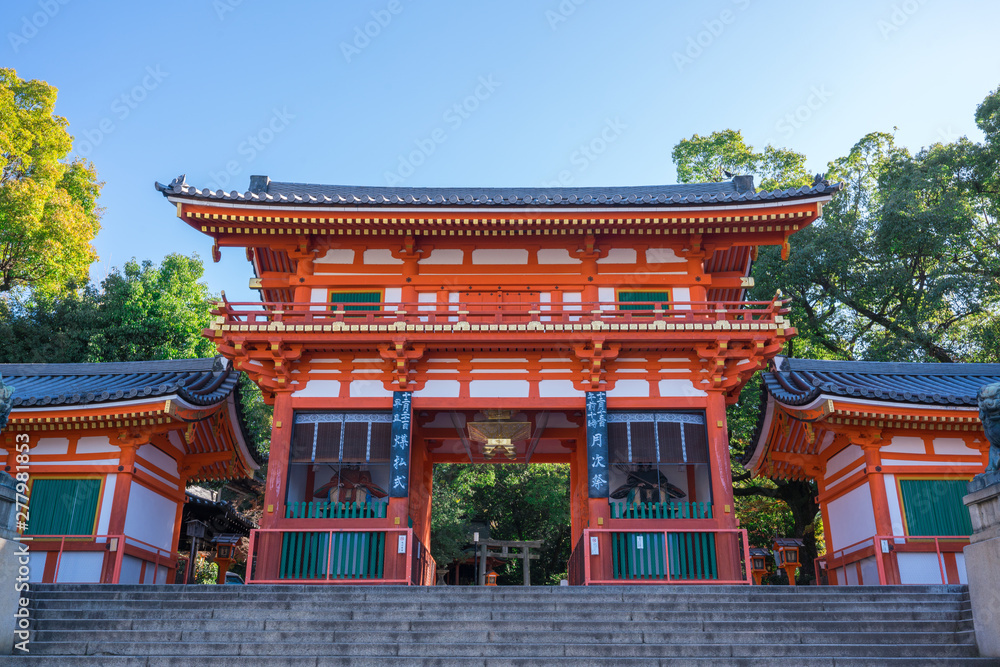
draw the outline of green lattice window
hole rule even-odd
[[[669,291],[619,291],[618,295],[619,307],[621,310],[644,311],[651,311],[656,308],[658,303],[662,308],[668,305],[670,300],[670,295]]]
[[[95,528],[95,519],[100,496],[101,482],[100,478],[71,479],[37,478],[32,482],[29,507],[30,513],[26,535],[93,535]]]
[[[382,293],[377,291],[339,292],[335,291],[330,293],[330,302],[334,304],[344,304],[344,309],[346,312],[355,311],[376,311],[380,309],[378,305],[382,300]],[[375,305],[363,305],[365,304],[377,304]]]
[[[910,536],[933,536],[972,535],[972,530],[969,512],[961,500],[967,492],[967,479],[904,479],[899,481],[906,521],[907,531]]]

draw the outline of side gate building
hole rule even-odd
[[[747,582],[747,543],[734,515],[725,407],[794,333],[782,301],[746,302],[750,267],[759,245],[781,246],[787,258],[789,236],[815,221],[839,186],[818,181],[812,188],[757,193],[749,176],[713,184],[590,188],[405,188],[333,186],[277,182],[255,175],[245,193],[197,189],[181,178],[157,187],[182,221],[211,238],[215,260],[224,252],[246,252],[260,302],[220,302],[209,332],[219,352],[260,386],[274,413],[264,516],[252,539],[248,578],[255,582],[432,583],[434,564],[429,554],[432,469],[436,462],[566,463],[570,465],[573,551],[569,571],[573,583],[648,582]]]

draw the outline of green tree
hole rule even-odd
[[[115,270],[102,283],[101,308],[101,328],[90,337],[87,354],[91,361],[119,361],[205,357],[214,355],[214,345],[201,333],[211,322],[210,309],[216,298],[204,283],[198,282],[204,273],[203,264],[196,254],[190,257],[171,253],[158,267],[148,260],[141,263],[131,259],[121,272]]]
[[[540,558],[532,563],[531,580],[534,585],[551,584],[554,577],[566,572],[570,549],[569,466],[553,464],[440,464],[435,466],[432,503],[432,523],[431,552],[442,567],[457,558],[470,540],[472,522],[488,525],[491,539],[523,541],[542,540]],[[500,583],[520,584],[523,580],[520,562],[511,560],[499,575]]]
[[[689,139],[683,139],[673,148],[672,155],[679,183],[721,182],[731,179],[725,174],[755,174],[759,189],[769,190],[803,186],[811,184],[812,178],[806,171],[804,155],[790,150],[769,145],[758,151],[746,143],[740,131],[728,130],[714,132],[706,137],[695,134]]]
[[[79,160],[65,162],[72,145],[65,118],[54,115],[57,89],[41,81],[19,79],[13,69],[0,69],[0,294],[19,287],[31,287],[42,293],[60,293],[86,282],[90,264],[97,258],[91,243],[99,230],[101,212],[96,203],[101,187],[93,165]]]

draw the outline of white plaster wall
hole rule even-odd
[[[529,253],[527,249],[475,249],[472,253],[472,264],[498,264],[525,265],[528,263]]]
[[[68,438],[40,438],[30,450],[31,456],[40,455],[63,455],[68,453]]]
[[[355,251],[351,249],[331,249],[324,255],[315,260],[316,263],[343,264],[353,264],[355,257]]]
[[[313,379],[308,383],[304,389],[293,392],[293,397],[315,397],[322,398],[329,397],[334,398],[339,396],[341,383],[336,380],[323,380]]]
[[[314,303],[319,303],[324,304],[329,302],[328,293],[327,289],[323,288],[312,288],[310,292],[310,301]],[[323,309],[315,306],[311,310],[321,310]]]
[[[859,585],[856,567],[854,563],[852,563],[847,566],[845,566],[844,571],[845,576],[847,585]]]
[[[119,578],[119,582],[123,584],[138,584],[140,581],[140,574],[144,561],[136,557],[128,555],[124,555],[122,559],[122,564]]]
[[[706,392],[695,387],[693,382],[689,379],[663,379],[659,381],[659,392],[661,397],[701,397],[708,396]]]
[[[76,448],[77,454],[82,454],[120,452],[120,448],[112,444],[107,436],[89,436],[79,438]]]
[[[629,380],[619,379],[615,384],[614,388],[606,392],[607,397],[649,397],[650,391],[648,380]]]
[[[29,582],[42,582],[48,553],[41,551],[30,551],[30,544],[29,546],[29,560],[28,564],[29,570]]]
[[[891,521],[892,535],[904,535],[904,526],[895,478],[891,473],[884,475],[884,483],[886,490],[887,503]]]
[[[959,584],[968,584],[966,565],[964,553],[956,553],[956,564],[959,577]]]
[[[97,552],[64,552],[59,563],[59,567],[55,580],[60,583],[100,583],[105,551]]]
[[[933,448],[935,453],[941,455],[962,455],[966,456],[973,455],[977,456],[980,455],[980,451],[967,446],[964,440],[957,438],[935,438],[933,442]]]
[[[673,302],[690,302],[691,298],[690,289],[686,287],[677,287],[672,290],[672,294],[671,294]],[[688,305],[672,305],[672,308],[679,310],[689,310],[692,308]]]
[[[885,445],[880,448],[880,452],[899,453],[906,453],[923,454],[925,450],[923,439],[919,437],[907,436],[894,436],[889,444]]]
[[[541,380],[539,383],[539,397],[544,398],[579,397],[584,396],[585,392],[576,389],[571,380]]]
[[[464,261],[464,251],[460,249],[434,249],[429,256],[419,259],[417,264],[438,265],[461,265]]]
[[[178,474],[177,463],[175,459],[152,444],[144,444],[138,450],[138,455],[165,472],[175,476]]]
[[[458,398],[460,394],[460,383],[456,380],[427,380],[422,388],[412,393],[416,397],[449,398]]]
[[[363,263],[371,265],[400,265],[404,263],[403,261],[394,257],[389,249],[365,249],[363,257]]]
[[[860,561],[862,578],[862,585],[879,585],[878,567],[876,558],[873,556],[864,559]]]
[[[597,264],[637,264],[637,251],[633,248],[611,248],[606,256],[597,260]]]
[[[677,256],[673,248],[650,248],[646,250],[646,263],[683,263],[688,260]]]
[[[124,531],[126,535],[141,541],[171,551],[172,545],[174,522],[178,503],[153,491],[133,480],[130,489]]]
[[[829,459],[826,469],[825,475],[827,479],[839,472],[863,455],[863,451],[858,445],[849,445]]]
[[[538,263],[541,265],[558,265],[560,264],[577,265],[582,263],[581,259],[571,256],[568,249],[562,248],[553,248],[551,249],[540,249],[537,253]]]
[[[137,462],[135,465],[136,470],[140,470],[172,489],[179,489],[177,482],[171,480],[159,474],[141,463]]]
[[[900,553],[896,555],[900,576],[901,584],[942,584],[941,567],[936,553]]]
[[[103,490],[103,494],[101,498],[97,528],[97,534],[107,534],[113,502],[114,493],[116,488],[117,474],[113,473],[106,476]]]
[[[469,384],[470,397],[477,398],[526,398],[529,396],[530,384],[528,380],[473,380]]]
[[[392,392],[385,389],[383,382],[376,380],[355,380],[351,382],[349,392],[351,397],[372,397],[376,398],[387,397],[392,397]]]
[[[384,299],[385,303],[401,303],[402,291],[400,287],[387,287],[384,291]]]
[[[875,535],[875,526],[870,486],[865,482],[860,486],[835,499],[828,504],[828,511],[830,523],[831,551],[843,548]]]

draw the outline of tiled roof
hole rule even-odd
[[[235,389],[239,375],[221,356],[217,358],[104,363],[60,364],[0,364],[0,372],[6,385],[14,387],[13,402],[14,409],[53,406],[93,404],[135,400],[150,397],[177,395],[183,400],[194,405],[210,405],[226,399]]]
[[[890,402],[975,407],[980,386],[1000,381],[1000,364],[918,363],[823,361],[776,357],[773,370],[764,372],[763,377],[767,392],[780,402],[790,405],[804,405],[823,395],[857,398]]]
[[[181,197],[195,200],[301,206],[388,206],[399,207],[442,206],[526,206],[592,207],[597,206],[620,207],[651,207],[731,204],[791,200],[832,194],[842,188],[842,184],[831,184],[818,178],[813,186],[785,190],[756,192],[752,176],[737,176],[731,181],[711,183],[641,186],[573,187],[556,188],[540,187],[408,187],[323,185],[272,181],[265,176],[252,176],[249,188],[246,192],[200,189],[188,184],[182,175],[165,185],[155,182],[155,188],[168,197]]]
[[[201,520],[213,520],[220,524],[224,524],[228,530],[239,533],[245,536],[249,535],[250,530],[257,528],[256,522],[240,513],[231,503],[221,500],[214,500],[204,497],[188,488],[186,492],[186,505],[185,510],[193,518]]]

